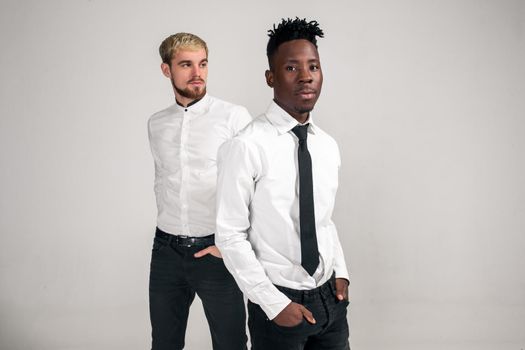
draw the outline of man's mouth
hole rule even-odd
[[[204,80],[200,79],[196,80],[192,80],[188,82],[191,85],[204,85],[205,81],[204,83]]]
[[[316,91],[311,89],[301,89],[296,92],[296,96],[297,94],[300,98],[305,100],[312,99],[316,96]]]

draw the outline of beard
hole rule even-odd
[[[310,106],[295,106],[295,108],[294,108],[296,112],[302,114],[306,113],[310,113],[314,108],[314,105]]]
[[[206,88],[205,84],[202,89],[198,87],[193,88],[187,87],[183,89],[178,88],[175,84],[174,79],[170,79],[173,87],[177,93],[183,97],[188,98],[194,100],[202,98],[206,93]]]
[[[312,111],[313,109],[313,107],[297,107],[295,108],[296,112],[297,112],[301,114],[308,113]]]

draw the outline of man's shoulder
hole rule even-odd
[[[159,121],[161,121],[170,116],[174,115],[176,112],[176,104],[172,104],[172,105],[151,115],[148,121],[149,124]]]
[[[262,141],[267,140],[267,136],[275,132],[275,130],[270,123],[267,118],[265,114],[261,114],[252,120],[236,137],[245,140],[249,142],[258,142]]]
[[[264,114],[253,119],[241,130],[232,138],[223,143],[220,148],[219,153],[225,156],[228,154],[240,154],[238,153],[257,154],[259,149],[264,148],[264,145],[270,142],[268,136],[270,131],[267,126],[271,126],[267,120]]]
[[[207,112],[208,116],[212,117],[214,121],[226,123],[232,131],[232,136],[234,135],[253,119],[247,109],[243,106],[239,105],[220,99],[216,97],[207,95],[207,99],[208,107]]]
[[[247,112],[247,110],[244,106],[240,105],[218,98],[214,96],[209,95],[207,96],[211,108],[214,108],[228,112],[236,112],[238,111],[243,112]]]

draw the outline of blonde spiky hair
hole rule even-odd
[[[199,37],[193,34],[189,33],[178,33],[170,36],[165,39],[161,44],[159,48],[159,53],[163,62],[169,65],[173,57],[177,52],[178,50],[183,49],[196,50],[203,49],[206,51],[206,55],[208,55],[208,49],[205,41]]]

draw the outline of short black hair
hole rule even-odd
[[[306,19],[300,19],[297,17],[294,19],[282,19],[281,24],[280,22],[276,28],[275,23],[272,30],[268,30],[268,35],[270,38],[267,45],[267,57],[271,68],[271,58],[281,44],[290,41],[298,39],[305,39],[309,41],[317,48],[317,41],[316,37],[324,37],[324,33],[319,27],[318,22],[314,20],[307,22]]]

